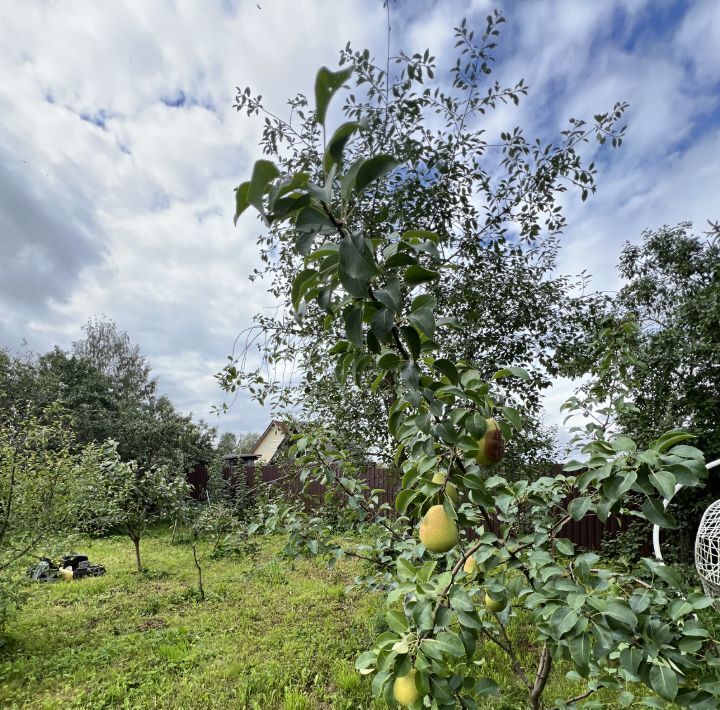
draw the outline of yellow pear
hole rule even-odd
[[[479,570],[478,565],[474,557],[470,556],[466,560],[463,567],[464,572],[473,577],[477,574]]]
[[[393,687],[393,692],[396,702],[403,706],[409,706],[421,697],[415,683],[416,669],[412,668],[407,675],[399,677],[395,680]]]
[[[496,464],[503,458],[504,452],[504,443],[502,434],[495,420],[491,418],[485,419],[486,427],[485,433],[478,442],[479,453],[475,456],[478,464],[486,466]]]
[[[498,613],[504,610],[507,605],[506,601],[497,601],[493,599],[487,594],[485,596],[485,608],[489,611],[494,613]]]
[[[59,572],[59,576],[62,580],[67,581],[72,580],[74,575],[72,567],[63,568],[65,567],[60,567],[58,571]]]
[[[446,552],[453,548],[458,542],[458,528],[454,521],[446,514],[442,505],[434,505],[427,512],[421,522],[419,532],[420,539],[426,548],[434,552]]]
[[[451,483],[448,483],[445,488],[445,492],[454,505],[457,505],[458,501],[458,494],[456,486]],[[442,484],[444,483],[446,478],[445,474],[441,472],[438,472],[434,474],[432,481],[433,483]]]

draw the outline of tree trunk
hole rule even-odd
[[[534,685],[530,693],[530,706],[533,710],[537,710],[541,707],[540,703],[540,699],[548,680],[552,665],[552,658],[546,643],[542,650]]]
[[[197,543],[192,544],[192,548],[194,563],[198,573],[198,585],[200,596],[202,601],[205,601],[205,597],[202,574],[202,569],[199,563],[197,555]]]
[[[130,536],[134,544],[135,550],[135,555],[138,574],[142,572],[142,568],[140,550],[140,536]]]

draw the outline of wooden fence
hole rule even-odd
[[[243,480],[248,489],[255,491],[280,492],[303,501],[306,509],[311,510],[323,504],[326,489],[323,485],[313,480],[303,492],[303,486],[298,477],[291,470],[270,465],[266,466],[256,466],[250,465],[246,467],[239,466],[238,470],[228,468],[223,471],[223,475],[226,480]],[[588,514],[579,522],[571,521],[564,526],[561,536],[569,539],[579,547],[589,550],[600,550],[603,539],[612,538],[628,526],[629,517],[611,517],[605,525],[593,514]],[[373,466],[365,470],[363,478],[370,488],[380,490],[379,500],[394,506],[395,497],[400,488],[400,480],[385,469]],[[199,500],[204,500],[208,481],[207,468],[201,465],[195,467],[188,476],[188,481],[193,487],[193,496]],[[651,554],[650,547],[643,554]]]

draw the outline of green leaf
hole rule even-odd
[[[653,472],[648,476],[651,483],[666,500],[671,500],[675,493],[676,480],[674,475],[670,471],[661,470]]]
[[[363,333],[362,329],[363,317],[363,311],[362,307],[351,306],[344,310],[343,315],[348,340],[358,347],[363,347]]]
[[[646,499],[643,504],[641,510],[645,518],[650,522],[663,528],[673,529],[678,526],[671,517],[667,513],[662,503],[656,499]]]
[[[439,272],[430,270],[418,265],[412,265],[405,270],[404,277],[404,281],[407,285],[412,286],[431,281],[437,279],[439,276]]]
[[[401,581],[415,580],[416,568],[406,559],[401,557],[397,559],[396,565],[398,577]]]
[[[590,509],[592,502],[589,497],[580,497],[572,500],[567,507],[568,513],[575,521],[581,520],[587,513]]]
[[[704,456],[703,452],[695,447],[683,445],[675,446],[668,453],[685,458],[693,459],[702,462],[704,461]]]
[[[399,329],[402,336],[408,347],[413,358],[415,359],[419,358],[421,351],[421,342],[420,337],[416,329],[412,326],[401,326]]]
[[[635,442],[628,437],[624,436],[617,436],[610,442],[612,447],[616,451],[627,451],[632,452],[636,450],[637,446]]]
[[[382,694],[384,689],[389,685],[390,674],[385,670],[376,674],[373,679],[371,685],[371,689],[374,696],[378,697]]]
[[[515,408],[503,406],[501,410],[505,419],[506,419],[514,426],[516,430],[522,430],[522,420],[519,414]]]
[[[409,321],[417,328],[429,338],[433,337],[435,330],[435,320],[433,312],[429,307],[422,307],[412,312],[408,317]]]
[[[458,621],[463,627],[474,629],[479,629],[483,628],[483,624],[480,620],[476,611],[470,612],[466,612],[459,609],[456,613]]]
[[[607,618],[633,631],[637,625],[637,618],[630,608],[618,602],[610,602],[605,609],[603,613]]]
[[[643,659],[643,652],[637,648],[630,647],[622,650],[619,658],[621,666],[625,671],[633,675],[637,675],[640,664]]]
[[[653,594],[651,590],[647,589],[639,589],[634,591],[629,600],[630,607],[636,614],[640,614],[648,608],[653,598]]]
[[[370,651],[368,651],[361,654],[356,660],[355,667],[361,674],[365,675],[371,673],[375,667],[377,662],[377,653]]]
[[[356,121],[351,121],[342,124],[336,129],[328,143],[323,160],[323,165],[326,175],[329,171],[333,163],[339,165],[342,163],[343,153],[345,146],[354,133],[359,129],[363,127],[363,123]]]
[[[659,453],[661,453],[669,448],[682,441],[695,438],[693,435],[681,430],[673,430],[663,434],[656,440],[651,443],[650,449]]]
[[[413,389],[417,389],[419,385],[420,371],[417,365],[413,362],[406,362],[402,367],[400,373],[402,379]]]
[[[717,696],[720,696],[720,679],[716,676],[701,679],[699,683],[700,688],[709,692]]]
[[[417,259],[404,252],[398,252],[384,260],[384,267],[387,269],[418,264]]]
[[[295,220],[295,227],[297,231],[304,233],[317,234],[317,233],[332,234],[338,231],[327,215],[319,209],[313,206],[305,206],[298,214]]]
[[[366,159],[364,158],[360,158],[353,163],[353,164],[339,180],[340,184],[340,191],[343,202],[348,203],[356,182],[358,171]]]
[[[323,66],[317,73],[315,84],[316,120],[324,127],[328,105],[336,92],[350,77],[353,71],[351,67],[335,72],[330,71],[328,68]]]
[[[351,295],[361,298],[367,297],[367,290],[369,279],[379,273],[372,256],[365,248],[360,249],[350,234],[341,241],[339,249],[340,262],[339,267],[339,275],[341,283]]]
[[[557,639],[558,638],[564,635],[572,629],[578,620],[578,615],[576,611],[568,607],[559,607],[554,611],[550,620],[550,624],[555,631]]]
[[[264,214],[263,203],[263,197],[270,181],[280,176],[280,173],[276,166],[270,161],[262,159],[255,162],[248,190],[247,197],[248,203],[256,208],[262,214]]]
[[[500,690],[496,682],[489,678],[482,678],[477,680],[475,687],[475,693],[480,697],[499,694]]]
[[[404,361],[398,355],[392,352],[389,352],[382,355],[378,360],[378,366],[387,371],[394,370]]]
[[[379,179],[387,174],[397,167],[400,163],[390,155],[381,154],[363,161],[358,168],[354,186],[354,190],[356,194],[360,194],[373,182]]]
[[[557,538],[555,541],[556,548],[561,554],[569,556],[573,556],[575,552],[574,545],[570,540],[563,538]]]
[[[530,380],[530,375],[524,368],[518,367],[506,367],[495,372],[491,379],[495,380],[510,376],[517,377],[524,380]]]
[[[386,615],[389,628],[393,631],[399,634],[406,634],[409,628],[409,623],[403,612],[396,610],[389,610]]]
[[[614,502],[620,499],[620,497],[632,487],[637,479],[637,474],[634,470],[627,472],[621,472],[604,482],[601,489],[603,494],[609,501]]]
[[[674,671],[667,666],[661,665],[653,665],[650,671],[650,680],[651,686],[660,697],[667,701],[673,701],[677,695],[678,689],[678,684],[677,677]]]
[[[435,296],[431,294],[424,293],[419,295],[414,298],[411,304],[411,311],[415,311],[424,308],[428,308],[433,309],[436,307],[437,303]]]
[[[684,599],[674,599],[671,603],[669,608],[670,616],[673,620],[677,620],[693,611],[693,605]]]
[[[393,312],[386,308],[382,308],[373,315],[371,322],[371,330],[381,344],[390,340],[394,319]]]
[[[447,377],[452,384],[457,385],[460,380],[459,374],[456,367],[449,359],[439,358],[433,362],[433,368],[437,370]]]
[[[421,229],[417,230],[406,230],[402,235],[403,239],[407,240],[430,241],[436,244],[440,243],[441,237],[435,232]]]
[[[441,658],[444,652],[456,657],[463,657],[465,654],[464,646],[460,638],[456,633],[446,631],[441,633],[434,639],[427,639],[423,641],[421,646],[423,651],[436,658]]]
[[[571,658],[580,674],[584,677],[588,675],[589,671],[589,665],[591,653],[591,635],[584,633],[569,640],[569,645]]]
[[[401,285],[399,279],[390,279],[384,288],[379,290],[374,291],[374,297],[387,308],[391,310],[394,314],[399,314],[402,308]]]
[[[429,679],[432,697],[444,706],[453,703],[454,697],[446,679],[438,676],[432,675]]]
[[[629,691],[625,690],[618,695],[618,703],[623,707],[629,707],[632,703],[635,697],[633,693]]]
[[[238,220],[241,215],[247,208],[250,204],[248,198],[250,181],[244,182],[235,189],[236,197],[236,208],[234,218],[234,225],[236,225]]]
[[[304,269],[298,273],[293,281],[291,291],[291,299],[293,308],[297,311],[305,293],[315,281],[318,273],[315,269]]]
[[[467,593],[459,586],[455,586],[450,594],[450,606],[457,611],[474,612],[475,610],[475,605]]]
[[[682,577],[679,571],[668,565],[661,564],[656,560],[652,558],[642,558],[643,564],[649,569],[651,573],[657,576],[670,586],[676,588],[681,588],[682,584]]]
[[[405,489],[400,491],[396,497],[395,503],[395,507],[398,513],[402,515],[406,512],[409,504],[412,500],[417,494],[417,492],[412,490]]]

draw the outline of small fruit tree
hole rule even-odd
[[[266,225],[278,226],[282,249],[292,251],[299,262],[289,294],[296,319],[322,308],[325,332],[339,381],[374,374],[372,391],[388,386],[393,393],[387,425],[397,444],[396,460],[404,475],[395,506],[399,515],[421,523],[409,542],[389,520],[372,514],[383,529],[381,565],[393,564],[387,600],[389,629],[356,662],[362,673],[372,674],[375,695],[408,707],[477,707],[478,698],[498,691],[494,679],[480,676],[473,660],[481,644],[494,644],[506,654],[510,671],[526,687],[529,707],[538,708],[554,663],[564,660],[573,677],[587,684],[581,696],[558,701],[561,708],[581,702],[602,687],[617,691],[620,704],[633,703],[632,683],[642,683],[655,694],[645,702],[653,707],[672,700],[691,707],[713,707],[720,685],[710,669],[717,663],[714,643],[693,612],[709,605],[703,594],[680,595],[678,572],[646,560],[650,583],[600,568],[598,555],[580,552],[561,534],[566,523],[594,513],[602,520],[623,510],[623,496],[631,490],[644,498],[635,515],[668,528],[673,524],[663,506],[677,482],[696,486],[705,472],[701,452],[680,442],[690,438],[680,431],[668,432],[642,452],[630,439],[613,432],[614,413],[630,407],[623,384],[633,355],[624,344],[630,323],[609,324],[598,340],[606,350],[589,388],[567,406],[586,414],[591,424],[579,431],[585,460],[568,464],[565,475],[512,483],[492,470],[504,454],[505,442],[524,424],[517,411],[494,397],[494,384],[503,378],[526,378],[524,369],[509,366],[484,379],[472,363],[442,356],[441,331],[453,324],[449,314],[440,315],[432,284],[452,277],[464,253],[446,251],[443,234],[403,221],[402,205],[386,217],[386,229],[365,233],[355,221],[355,207],[389,177],[400,181],[415,168],[383,152],[380,139],[376,151],[345,164],[346,147],[365,126],[358,116],[331,131],[316,161],[284,175],[269,159],[256,161],[251,178],[236,189],[236,219],[250,206],[259,212]],[[308,433],[296,442],[309,473],[339,484],[355,507],[369,506],[362,490],[345,472],[342,454]],[[352,75],[352,68],[334,72],[322,67],[315,82],[315,120],[325,133],[329,102]],[[538,651],[534,669],[529,668],[507,629],[516,615],[532,620]],[[599,138],[613,137],[613,116],[599,116],[594,129]],[[543,189],[541,170],[524,185],[528,192]],[[441,167],[426,179],[443,180]],[[508,161],[518,158],[510,147]]]
[[[47,407],[38,415],[30,414],[24,409],[6,405],[0,412],[0,648],[3,644],[4,628],[24,598],[19,570],[34,558],[44,555],[70,535],[75,523],[72,513],[71,483],[77,473],[78,461],[75,439],[68,418],[60,407],[54,404]]]
[[[86,474],[76,480],[74,499],[78,508],[77,514],[78,527],[83,530],[106,531],[120,529],[130,538],[134,545],[136,566],[138,573],[143,571],[140,546],[141,540],[151,526],[174,517],[184,510],[190,493],[190,487],[182,470],[172,471],[166,466],[141,467],[135,461],[123,462],[117,451],[117,443],[109,439],[104,445],[87,448],[83,455]]]

